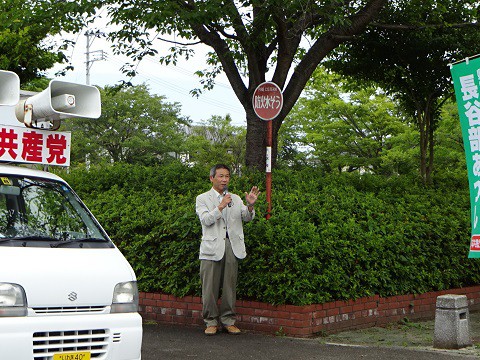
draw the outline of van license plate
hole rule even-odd
[[[54,360],[89,360],[91,359],[90,352],[72,352],[68,353],[60,353],[54,354],[53,359]]]

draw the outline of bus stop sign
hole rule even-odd
[[[264,82],[259,85],[255,90],[253,96],[252,102],[254,110],[257,116],[261,119],[267,121],[271,120],[278,116],[283,106],[283,95],[281,90],[278,85],[272,82]]]

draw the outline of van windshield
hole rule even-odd
[[[0,246],[28,246],[61,247],[109,247],[113,246],[107,236],[71,188],[63,183],[47,179],[20,176],[0,175]]]

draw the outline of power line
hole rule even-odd
[[[166,68],[170,72],[174,72],[198,81],[198,76],[192,71],[177,65],[170,65],[162,64],[152,56],[144,58],[147,64],[154,64],[158,71],[152,71],[151,69],[145,70],[140,62],[137,70],[139,78],[143,78],[148,82],[161,86],[161,87],[190,99],[192,99],[191,90],[182,85],[181,81],[172,82],[157,76],[155,73],[164,73]],[[196,100],[201,103],[206,104],[211,106],[233,114],[239,115],[244,118],[245,114],[239,102],[237,107],[224,103],[217,99],[208,98],[210,92],[206,91],[194,100]],[[120,68],[131,59],[118,55],[108,55],[103,49],[98,51],[100,56],[92,60],[87,58],[86,66],[91,66],[94,61],[105,60],[118,64]],[[233,92],[232,88],[228,85],[221,81],[215,81],[215,87],[225,88]],[[70,62],[73,66],[74,50],[78,48],[77,44],[80,34],[78,34],[72,50]],[[87,37],[87,55],[95,52],[89,50],[89,29],[85,34]],[[90,82],[89,76],[91,75],[87,69],[87,83]],[[101,31],[97,30],[90,35],[95,35]],[[237,101],[236,96],[231,96]],[[108,44],[110,46],[109,42],[105,40]]]
[[[152,56],[147,56],[145,59],[148,61],[153,63],[164,67],[168,67],[168,68],[181,73],[190,77],[198,79],[198,76],[193,72],[187,69],[181,67],[177,65],[173,66],[162,64]],[[229,89],[231,89],[230,85],[229,85],[217,80],[215,80],[215,85],[218,86]]]
[[[188,90],[177,85],[160,78],[157,76],[152,74],[152,72],[146,73],[141,69],[137,69],[137,73],[142,77],[149,81],[165,87],[174,92],[180,94],[184,96],[191,96]],[[243,115],[243,111],[239,111],[238,108],[224,104],[220,101],[209,99],[202,95],[197,99],[200,101],[216,107],[221,108],[224,110],[231,111]],[[124,65],[124,62],[116,56],[108,56],[107,59],[111,61],[120,65]]]

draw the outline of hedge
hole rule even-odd
[[[464,178],[447,177],[438,180],[434,187],[426,187],[410,178],[351,174],[323,174],[314,168],[297,171],[285,169],[273,172],[272,215],[270,220],[265,220],[266,204],[263,195],[256,207],[257,217],[245,226],[248,257],[241,264],[237,297],[275,304],[302,305],[357,298],[377,294],[387,296],[433,291],[478,284],[480,280],[480,262],[467,258],[470,233],[470,215],[468,186]],[[77,191],[133,266],[142,291],[157,291],[178,296],[200,295],[198,251],[202,229],[195,213],[195,197],[210,188],[207,169],[174,164],[152,167],[121,165],[89,169],[72,169],[69,174],[61,174]],[[232,179],[230,190],[241,195],[254,184],[264,187],[264,173],[249,173]]]

